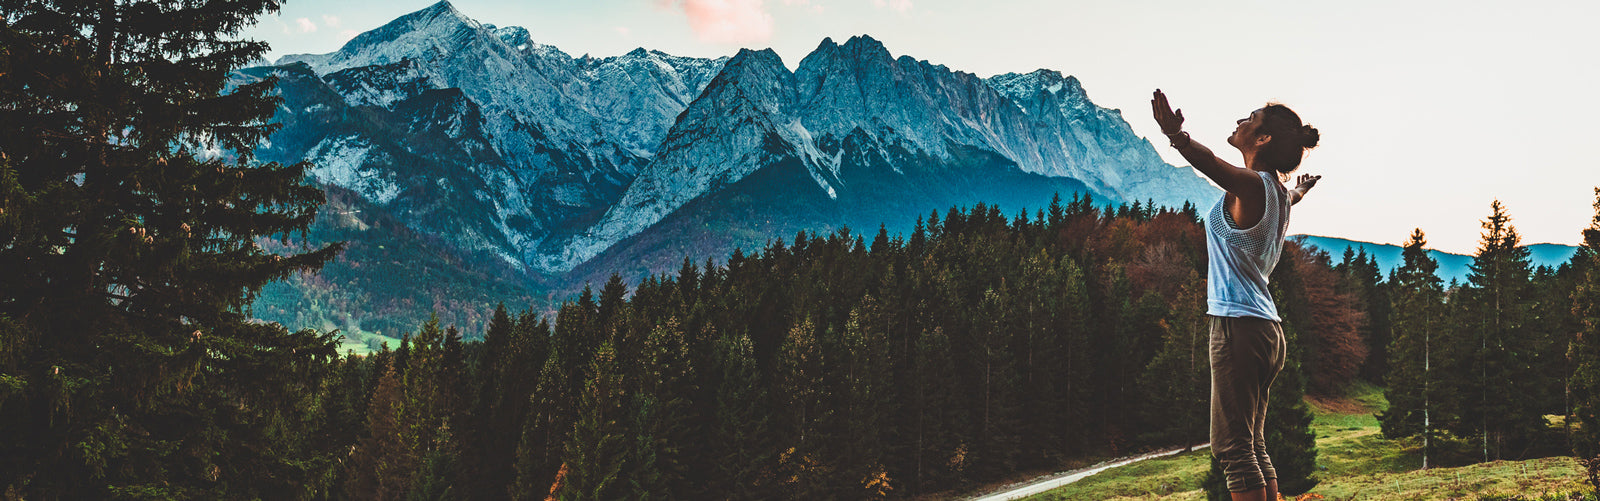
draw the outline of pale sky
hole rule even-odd
[[[1600,186],[1600,162],[1589,145],[1600,143],[1600,103],[1590,91],[1600,87],[1600,1],[1442,1],[1348,0],[1333,2],[1148,0],[1066,1],[857,0],[453,0],[460,12],[483,23],[528,28],[534,41],[555,46],[572,55],[612,56],[640,46],[677,55],[712,57],[731,55],[742,47],[775,49],[791,69],[826,36],[838,42],[865,33],[883,42],[894,56],[907,55],[984,77],[1048,67],[1079,78],[1095,104],[1116,109],[1174,165],[1188,164],[1166,145],[1148,111],[1151,91],[1159,86],[1186,115],[1186,130],[1231,163],[1243,161],[1224,140],[1238,120],[1271,99],[1288,105],[1321,131],[1322,141],[1296,172],[1325,175],[1323,181],[1295,210],[1290,232],[1401,244],[1413,228],[1423,228],[1433,249],[1469,254],[1475,252],[1491,200],[1504,202],[1526,243],[1578,243],[1593,214],[1594,187]],[[272,43],[271,60],[288,53],[330,53],[356,34],[432,4],[429,0],[290,1],[245,34]]]

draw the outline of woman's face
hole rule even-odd
[[[1258,109],[1250,113],[1248,117],[1240,119],[1236,121],[1237,125],[1236,129],[1228,139],[1228,143],[1241,150],[1248,148],[1259,148],[1257,131],[1261,123],[1264,113],[1262,109]]]

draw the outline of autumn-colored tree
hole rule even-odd
[[[1391,338],[1390,321],[1392,309],[1388,294],[1390,284],[1384,282],[1384,277],[1374,256],[1367,253],[1365,249],[1357,250],[1346,247],[1342,260],[1333,267],[1344,278],[1344,289],[1356,295],[1358,305],[1365,313],[1366,321],[1359,334],[1367,347],[1367,354],[1359,371],[1359,377],[1375,384],[1382,384],[1382,379],[1388,370],[1388,350]]]
[[[1366,312],[1362,305],[1362,298],[1343,286],[1343,278],[1333,270],[1327,252],[1296,245],[1286,247],[1285,258],[1297,260],[1300,283],[1298,294],[1305,305],[1304,317],[1296,319],[1302,329],[1305,354],[1305,367],[1309,392],[1326,395],[1337,394],[1355,378],[1367,354],[1367,345],[1360,335],[1367,323]]]

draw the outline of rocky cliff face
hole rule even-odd
[[[509,263],[549,274],[563,274],[606,253],[608,263],[631,259],[614,248],[623,240],[664,242],[686,221],[724,220],[749,232],[745,240],[795,225],[752,225],[752,221],[794,216],[806,225],[868,225],[902,222],[933,209],[982,201],[1039,207],[1053,191],[1089,191],[1108,201],[1152,200],[1167,205],[1210,202],[1219,192],[1190,170],[1165,165],[1148,142],[1134,135],[1118,112],[1093,105],[1076,79],[1048,70],[983,78],[905,56],[894,59],[882,44],[864,35],[839,44],[826,39],[791,72],[772,50],[744,50],[731,58],[698,59],[639,49],[614,58],[572,57],[551,46],[538,44],[526,29],[479,24],[442,2],[356,37],[333,54],[285,56],[274,65],[240,71],[239,80],[278,76],[284,103],[276,118],[285,126],[260,153],[268,161],[312,161],[318,181],[351,189],[412,227],[468,250],[493,252]],[[781,198],[808,201],[806,206],[746,202]]]

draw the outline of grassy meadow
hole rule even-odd
[[[1567,499],[1571,493],[1588,491],[1578,464],[1571,457],[1554,457],[1520,461],[1497,461],[1460,467],[1421,469],[1421,440],[1384,440],[1374,413],[1388,406],[1380,388],[1360,384],[1341,399],[1308,398],[1316,415],[1311,428],[1317,436],[1319,484],[1300,499],[1348,500],[1489,499]],[[1205,500],[1200,484],[1209,467],[1209,449],[1202,449],[1109,470],[1055,490],[1026,498],[1030,501],[1083,500]]]

